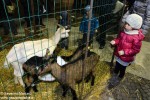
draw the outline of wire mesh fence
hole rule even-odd
[[[73,91],[68,91],[66,97],[62,97],[62,85],[59,85],[60,81],[54,80],[52,76],[50,78],[50,82],[38,80],[39,81],[35,82],[35,77],[31,77],[27,74],[24,78],[24,72],[22,67],[24,63],[32,57],[38,56],[41,57],[45,57],[47,47],[50,51],[50,54],[53,54],[56,49],[59,49],[57,53],[58,56],[68,56],[72,55],[74,51],[82,45],[83,45],[83,40],[82,40],[84,32],[80,32],[79,29],[80,25],[85,14],[86,14],[85,7],[93,2],[92,8],[92,12],[91,25],[92,26],[93,15],[97,19],[99,23],[99,27],[96,29],[90,29],[87,31],[91,34],[92,30],[96,30],[99,32],[94,33],[93,38],[88,41],[93,41],[89,48],[91,48],[104,59],[111,59],[111,53],[108,49],[108,54],[106,55],[102,53],[99,54],[99,48],[103,49],[107,42],[106,35],[111,34],[117,33],[118,24],[115,24],[121,16],[113,15],[113,10],[115,6],[116,0],[54,0],[0,0],[0,9],[1,13],[0,18],[0,30],[1,34],[0,41],[0,50],[1,59],[0,63],[1,67],[0,76],[0,95],[1,99],[25,99],[23,98],[40,100],[42,99],[55,100],[59,100],[64,99],[71,100],[72,98]],[[109,78],[109,68],[107,64],[99,60],[96,66],[96,75],[95,84],[99,86],[102,91],[107,83],[107,79]],[[74,86],[78,98],[82,99],[86,99],[88,95],[93,89],[91,87],[90,82],[82,84],[77,82],[79,84]],[[76,73],[81,74],[80,69],[74,70],[68,74],[73,76],[67,76],[72,78]],[[27,86],[33,88],[28,95],[25,93]],[[65,81],[62,73],[60,74],[61,81]],[[84,61],[80,61],[79,68],[83,66]],[[34,59],[35,66],[39,62],[41,62],[36,59]],[[89,28],[84,23],[85,28]],[[76,60],[71,63],[76,64]],[[35,89],[36,83],[38,91]],[[87,64],[91,65],[90,60]],[[65,32],[70,29],[70,32]],[[24,87],[24,82],[27,84]],[[35,71],[36,67],[32,69]],[[31,70],[29,74],[33,73]],[[82,53],[78,56],[81,57]],[[89,19],[84,22],[88,22]],[[31,82],[32,84],[27,85]],[[70,73],[75,73],[71,75]],[[58,24],[63,26],[56,25]],[[69,34],[69,37],[66,36]],[[72,81],[71,79],[68,81]]]

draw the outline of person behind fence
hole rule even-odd
[[[99,26],[98,31],[96,39],[99,44],[99,49],[104,49],[106,42],[106,35],[108,31],[111,31],[109,30],[113,28],[110,27],[114,26],[114,24],[112,25],[113,14],[112,14],[114,7],[115,9],[116,0],[94,0],[93,4],[94,6],[93,10],[95,15],[98,16],[99,21],[100,25],[100,28]]]
[[[25,26],[30,27],[32,26],[33,15],[35,18],[35,25],[37,25],[46,26],[43,24],[42,15],[42,14],[46,12],[44,5],[44,4],[43,0],[33,0],[34,13],[32,16],[33,11],[32,13],[32,9],[31,0],[20,0],[20,2],[23,8],[24,16],[25,20],[27,25]]]
[[[132,2],[133,4],[125,14],[123,17],[122,21],[124,22],[124,18],[129,14],[135,13],[139,15],[143,18],[143,24],[141,28],[143,32],[143,34],[145,34],[146,39],[148,35],[149,36],[150,35],[149,31],[150,27],[150,0],[134,0],[134,2]]]
[[[140,52],[141,47],[142,43],[142,39],[143,40],[145,36],[143,34],[141,29],[142,23],[142,17],[137,14],[130,14],[130,16],[129,14],[125,20],[124,29],[121,33],[120,33],[118,37],[110,42],[111,45],[116,46],[115,53],[116,59],[116,63],[114,71],[111,79],[110,80],[110,85],[113,86],[117,85],[123,78],[125,74],[126,67],[134,61],[136,54]]]
[[[90,5],[88,5],[84,8],[85,12],[85,13],[80,24],[79,30],[83,35],[83,39],[82,40],[83,46],[85,46],[87,41],[88,29],[89,17],[91,8]],[[95,17],[93,16],[95,15],[92,15],[91,20],[90,34],[89,39],[89,46],[91,46],[91,44],[93,41],[93,36],[96,31],[97,33],[97,29],[99,26],[99,22],[97,18]]]
[[[11,0],[3,0],[5,1],[1,0],[0,1],[0,18],[2,21],[2,25],[4,29],[4,35],[8,35],[11,31],[13,35],[17,35],[18,34],[16,25],[14,20],[13,19],[13,15],[15,10],[15,6],[13,1]],[[1,25],[1,21],[0,23]]]
[[[63,11],[61,12],[60,13],[60,17],[58,21],[58,25],[59,24],[65,27],[65,29],[70,29],[70,21],[68,17],[68,12],[67,11]],[[68,49],[69,43],[69,39],[67,36],[66,38],[62,38],[60,41],[60,47],[66,49]],[[57,28],[58,28],[58,27],[57,26]]]

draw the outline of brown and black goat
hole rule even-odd
[[[29,93],[31,88],[34,88],[32,89],[36,92],[38,92],[36,84],[39,82],[38,75],[39,72],[43,70],[44,66],[46,66],[48,61],[49,61],[50,58],[55,59],[58,52],[60,52],[60,50],[61,49],[57,48],[56,49],[52,55],[50,57],[48,54],[49,53],[49,49],[47,49],[46,54],[44,57],[42,57],[34,56],[27,60],[23,65],[23,69],[25,73],[23,76],[24,81],[25,85],[25,92],[28,93]],[[77,48],[74,53],[70,56],[63,56],[62,58],[68,61],[71,61],[75,59],[81,55],[82,55],[82,52],[83,48]]]
[[[38,73],[44,69],[44,65],[45,66],[47,65],[49,60],[52,56],[53,55],[48,55],[49,51],[50,52],[48,48],[46,51],[46,55],[43,57],[34,56],[27,60],[23,65],[24,74],[23,77],[25,85],[25,92],[28,93],[29,93],[31,88],[34,88],[32,89],[36,92],[38,92],[36,84],[37,84],[39,80],[38,79]]]
[[[75,83],[78,83],[82,81],[82,78],[87,78],[85,77],[91,76],[90,78],[92,79],[91,84],[92,85],[94,85],[95,75],[95,67],[99,60],[100,56],[95,53],[88,51],[88,55],[86,59],[85,58],[85,53],[84,53],[80,56],[79,56],[75,59],[67,64],[62,66],[60,66],[55,62],[51,63],[51,62],[46,66],[40,74],[40,75],[44,74],[48,72],[50,72],[57,81],[59,82],[63,89],[63,94],[61,95],[65,96],[68,89],[70,89],[72,93],[73,99],[73,100],[77,100],[77,95],[75,91]],[[80,54],[79,50],[78,52],[75,53]],[[82,66],[84,62],[84,67],[82,67]],[[82,74],[83,72],[84,69],[84,74]]]

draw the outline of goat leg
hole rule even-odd
[[[63,91],[62,96],[65,97],[67,92],[69,88],[70,87],[68,87],[64,85],[62,85],[62,87]]]
[[[95,76],[92,76],[91,86],[94,86],[95,80]]]
[[[38,75],[35,74],[31,77],[33,77],[33,83],[37,83],[38,81]]]
[[[92,71],[91,76],[92,80],[91,81],[91,86],[93,86],[95,81],[95,73],[94,75]]]
[[[25,93],[29,94],[28,93],[30,92],[31,88],[31,86],[27,86],[26,82],[25,85]]]
[[[86,78],[85,76],[85,81],[86,83],[90,81],[91,77],[91,72]]]
[[[29,93],[31,89],[31,85],[34,79],[33,78],[30,74],[27,74],[27,75],[24,80],[25,86],[25,92],[28,93]]]
[[[32,87],[32,88],[34,92],[38,92],[37,87],[36,85]]]
[[[73,95],[73,100],[78,100],[76,93],[74,89],[70,88],[71,89],[72,97]]]

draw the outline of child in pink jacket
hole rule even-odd
[[[124,30],[120,33],[118,37],[110,42],[112,46],[113,45],[116,46],[115,57],[116,55],[116,65],[114,71],[112,79],[111,77],[110,85],[114,86],[118,84],[123,78],[125,74],[126,67],[134,61],[136,54],[140,52],[141,47],[142,43],[142,41],[144,38],[144,36],[141,30],[140,29],[142,25],[142,17],[136,14],[130,14],[132,15],[128,15],[125,21]]]

